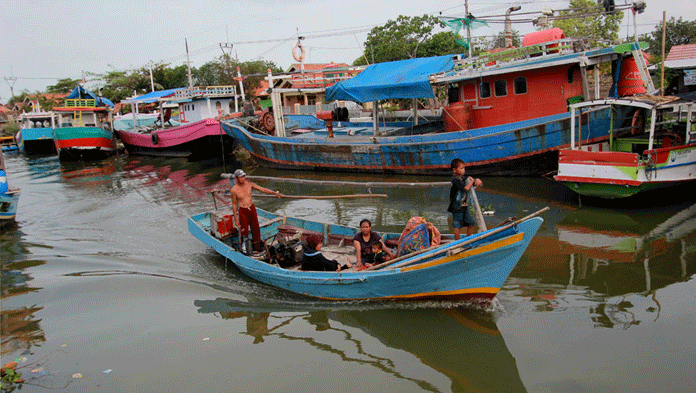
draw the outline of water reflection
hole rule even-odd
[[[280,304],[270,304],[257,300],[249,303],[235,300],[219,298],[214,300],[198,300],[193,303],[201,314],[213,313],[224,319],[246,318],[246,335],[252,336],[254,344],[263,344],[268,337],[303,342],[317,350],[340,357],[342,362],[355,362],[372,367],[399,379],[412,382],[422,390],[437,391],[442,390],[427,380],[413,376],[413,366],[404,367],[379,349],[368,337],[378,340],[384,346],[412,354],[422,365],[447,377],[454,392],[525,392],[516,363],[496,325],[492,314],[463,308],[440,309],[424,308],[413,309],[387,306],[362,311],[359,305],[325,309],[326,305],[314,305],[310,303]],[[343,336],[343,341],[326,343],[322,335]],[[299,325],[310,325],[316,334],[307,334]],[[367,337],[357,332],[363,331]]]
[[[507,290],[531,301],[537,311],[551,311],[566,310],[578,307],[588,307],[596,327],[619,328],[626,329],[639,323],[646,318],[653,319],[659,317],[660,306],[656,292],[673,284],[689,280],[696,272],[696,204],[674,212],[657,211],[652,213],[581,210],[569,214],[555,226],[557,237],[542,237],[535,239],[511,277]]]
[[[2,291],[0,297],[4,301],[8,298],[23,295],[43,289],[29,285],[33,279],[27,270],[38,266],[45,265],[46,261],[30,259],[23,259],[22,255],[28,250],[21,240],[24,235],[20,230],[9,230],[0,234],[0,255],[2,255],[2,268],[0,272],[0,279]],[[4,355],[18,351],[26,352],[33,346],[46,340],[44,333],[40,326],[41,320],[36,318],[34,314],[43,309],[43,307],[35,305],[16,308],[9,308],[5,302],[0,313],[0,328],[2,344],[0,350],[0,354]]]

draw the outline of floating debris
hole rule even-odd
[[[79,379],[83,377],[84,376],[80,373],[76,373],[72,375],[72,378],[77,379]]]

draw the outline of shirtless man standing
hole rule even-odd
[[[255,251],[261,251],[262,242],[260,236],[259,224],[256,210],[252,200],[252,188],[267,194],[275,195],[280,199],[284,195],[277,191],[273,191],[246,180],[246,174],[242,169],[238,169],[234,172],[235,184],[230,190],[233,208],[236,213],[235,217],[236,223],[242,237],[248,237],[249,233],[249,227],[251,224],[251,229],[253,241],[253,247]]]

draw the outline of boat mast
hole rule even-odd
[[[187,59],[186,64],[187,62],[188,80],[189,88],[192,88],[192,78],[191,73],[189,52],[188,48],[187,39],[185,39],[186,51]]]

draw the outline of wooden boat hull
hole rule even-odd
[[[56,154],[56,149],[53,137],[53,127],[43,127],[41,128],[26,128],[19,131],[16,136],[17,144],[20,150],[24,151],[25,154]]]
[[[0,193],[0,227],[3,227],[12,223],[15,219],[17,207],[20,195],[20,193],[18,190],[14,190],[7,193]]]
[[[239,253],[232,245],[235,241],[223,241],[211,235],[210,212],[192,216],[188,220],[188,230],[198,239],[235,264],[243,273],[256,280],[273,286],[311,297],[333,300],[386,299],[414,300],[435,299],[475,299],[490,300],[496,295],[528,246],[543,221],[538,216],[522,222],[518,225],[469,244],[466,249],[451,253],[436,249],[407,259],[399,263],[408,263],[410,258],[414,263],[405,266],[367,271],[318,272],[284,269]],[[328,235],[352,237],[358,231],[352,228],[284,217],[285,224]],[[280,221],[262,228],[262,238],[267,238],[278,232]],[[257,209],[261,221],[276,219],[277,215]],[[473,238],[468,237],[441,247],[455,246]],[[473,237],[483,236],[488,232],[484,232]]]
[[[688,145],[655,149],[646,153],[655,159],[647,162],[640,160],[640,155],[635,153],[604,151],[564,150],[559,153],[559,170],[554,179],[562,182],[572,190],[581,195],[609,199],[613,199],[629,197],[646,191],[678,185],[696,180],[696,142]]]
[[[116,149],[114,134],[110,131],[99,127],[62,127],[54,129],[53,135],[55,146],[61,160],[97,159],[106,157],[114,153]]]
[[[157,156],[169,156],[176,157],[189,156],[212,157],[221,155],[223,146],[227,155],[234,149],[234,140],[222,132],[218,121],[213,119],[207,119],[192,123],[146,133],[141,133],[130,130],[118,130],[117,133],[129,154]]]
[[[498,126],[453,132],[416,135],[374,137],[366,135],[336,136],[332,138],[308,135],[287,137],[279,137],[250,133],[237,121],[221,121],[223,129],[256,159],[272,167],[305,170],[318,170],[381,173],[436,174],[451,175],[450,164],[453,158],[460,158],[467,164],[467,173],[472,175],[525,176],[545,174],[558,168],[557,151],[570,145],[570,116],[568,112],[556,115]],[[609,116],[606,108],[601,108],[583,115],[583,140],[587,143],[595,143],[607,139],[609,130]]]

